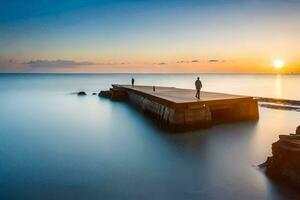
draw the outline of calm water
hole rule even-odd
[[[171,135],[159,129],[139,112],[122,102],[113,102],[90,95],[83,97],[79,97],[70,93],[82,90],[89,92],[97,92],[101,89],[107,89],[111,83],[128,83],[132,75],[0,75],[0,199],[141,199],[295,199],[300,196],[300,190],[277,184],[270,180],[256,166],[266,160],[271,154],[271,144],[277,140],[279,134],[292,132],[300,122],[300,112],[274,110],[260,107],[260,120],[256,122],[249,122],[227,125],[219,125],[209,129],[180,134]],[[300,100],[299,86],[300,76],[252,75],[201,75],[205,90],[231,93],[294,99]],[[135,75],[137,84],[150,84],[193,88],[195,75]]]

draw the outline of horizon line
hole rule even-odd
[[[248,74],[253,75],[300,75],[300,73],[295,73],[291,72],[287,73],[281,73],[261,72],[0,72],[0,75],[7,74],[38,74],[51,74],[55,75],[55,74],[59,75],[61,74],[62,75],[67,74],[65,75],[71,74],[69,75],[75,74],[73,75],[80,74],[105,74],[151,74],[149,75],[154,74],[223,74],[250,75]]]

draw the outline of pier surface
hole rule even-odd
[[[145,93],[143,94],[148,95],[159,98],[163,101],[169,101],[170,103],[177,104],[208,104],[217,102],[232,101],[248,99],[252,99],[252,97],[236,95],[227,94],[223,93],[209,92],[201,91],[201,97],[202,98],[198,99],[195,97],[196,91],[191,89],[183,89],[172,87],[155,87],[155,91],[153,91],[153,87],[151,86],[137,86],[133,87],[130,85],[117,85],[120,87],[140,93]]]
[[[173,87],[160,87],[156,86],[154,91],[152,86],[137,86],[133,87],[130,85],[113,85],[111,92],[111,98],[114,100],[125,100],[143,111],[159,121],[159,123],[170,129],[177,131],[207,127],[219,123],[223,123],[246,120],[257,120],[259,117],[257,100],[252,97],[220,93],[210,92],[201,92],[201,98],[197,99],[195,96],[196,91],[189,89],[181,89]]]

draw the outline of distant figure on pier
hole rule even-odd
[[[135,81],[133,77],[131,80],[132,88],[134,88],[134,83]]]
[[[200,99],[200,91],[202,87],[202,84],[199,77],[197,77],[197,80],[195,82],[196,92],[196,96],[194,96],[198,99]]]

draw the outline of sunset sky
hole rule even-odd
[[[165,0],[112,0],[29,0],[25,1],[7,0],[2,0],[0,7],[0,72],[188,72],[265,73],[300,73],[300,1],[294,0],[219,0],[213,1]],[[272,64],[275,59],[284,60],[285,66],[278,70]]]

